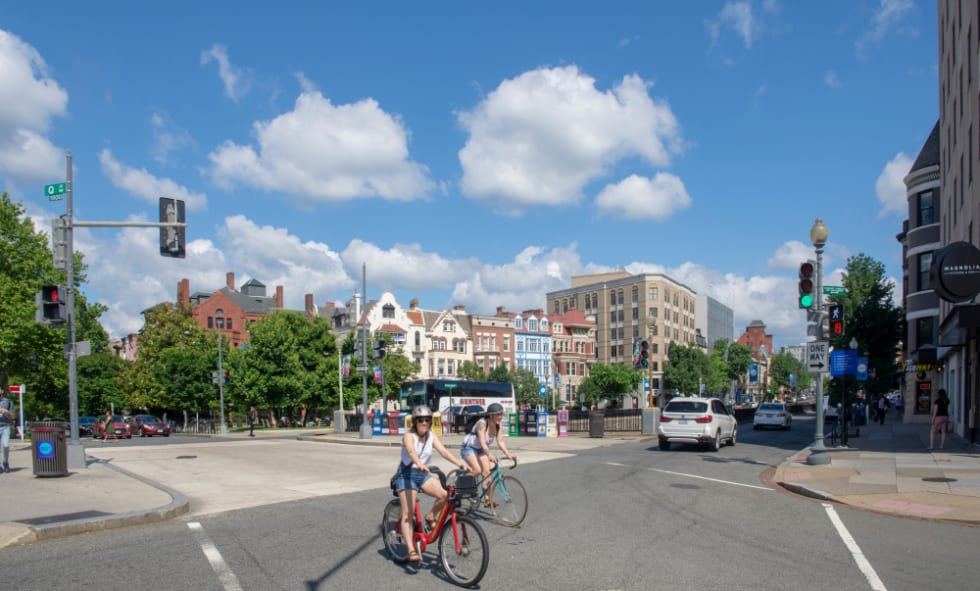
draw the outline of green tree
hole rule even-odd
[[[807,371],[806,367],[801,361],[791,354],[784,351],[775,355],[770,359],[770,363],[768,375],[775,389],[779,388],[792,389],[796,387],[791,384],[791,375],[795,376],[797,384],[804,382]]]
[[[728,363],[728,380],[741,381],[748,371],[749,367],[753,362],[751,348],[737,343],[733,343],[728,346],[727,365]]]
[[[540,383],[534,373],[527,369],[523,368],[518,368],[509,374],[509,381],[514,385],[516,401],[518,405],[525,404],[531,407],[535,407],[541,402],[540,391]]]
[[[487,381],[512,383],[512,379],[505,365],[502,364],[492,368],[487,377]]]
[[[704,379],[711,375],[711,367],[707,355],[700,349],[693,345],[682,345],[676,342],[671,342],[668,348],[668,359],[664,364],[664,380],[667,387],[678,390],[681,394],[694,395],[700,394],[700,385],[704,383]]]
[[[847,295],[830,298],[835,302],[844,304],[845,320],[845,334],[831,343],[837,349],[848,349],[852,338],[857,341],[860,355],[868,357],[869,374],[867,382],[858,383],[851,379],[847,380],[851,392],[862,386],[871,397],[883,394],[894,388],[900,369],[898,362],[899,344],[905,333],[905,324],[902,310],[895,304],[893,296],[894,284],[886,277],[884,265],[862,253],[849,258],[842,279]],[[840,382],[835,378],[830,388],[831,399],[839,399]]]
[[[79,357],[77,363],[78,397],[78,410],[80,415],[87,415],[100,416],[113,403],[120,408],[124,399],[120,385],[120,377],[130,363],[108,352],[103,352]]]
[[[589,376],[584,379],[578,390],[579,394],[589,406],[595,405],[602,399],[615,399],[635,391],[638,385],[642,381],[645,371],[636,369],[626,364],[613,364],[609,365],[597,363],[591,367]]]
[[[474,381],[483,381],[487,379],[483,371],[475,362],[467,360],[460,364],[458,371],[458,376],[464,379]]]

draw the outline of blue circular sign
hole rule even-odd
[[[39,459],[53,459],[54,455],[54,446],[51,442],[43,441],[38,443],[37,448]]]

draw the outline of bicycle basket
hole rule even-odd
[[[478,496],[477,483],[476,476],[465,474],[458,477],[455,482],[455,493],[457,498],[466,498]]]

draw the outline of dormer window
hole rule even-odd
[[[530,318],[527,323],[527,327],[528,331],[535,332],[538,330],[538,322],[535,318]]]
[[[395,307],[391,304],[385,304],[382,309],[382,317],[386,319],[394,319],[395,315]]]
[[[540,330],[545,333],[548,329],[548,323],[547,319],[542,319],[540,322]]]
[[[523,320],[519,317],[517,317],[516,319],[515,317],[515,329],[522,329]]]

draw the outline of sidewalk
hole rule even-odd
[[[953,436],[947,440],[947,450],[928,452],[928,425],[893,424],[871,425],[861,428],[861,437],[850,439],[851,448],[830,450],[831,464],[823,466],[805,465],[808,449],[791,456],[775,470],[773,481],[796,493],[889,514],[980,525],[980,448]],[[12,440],[10,452],[11,473],[0,475],[0,547],[86,532],[167,520],[189,512],[188,490],[180,491],[136,474],[111,463],[94,460],[94,453],[105,457],[106,446],[91,451],[88,469],[71,471],[67,477],[34,477],[30,444]],[[601,439],[578,434],[560,438],[509,437],[504,441],[513,454],[542,452],[565,453],[647,440],[653,449],[656,437],[637,434],[606,433]],[[399,437],[383,436],[361,439],[358,433],[337,434],[321,429],[287,435],[281,431],[257,431],[255,440],[288,438],[320,443],[396,447],[401,443]],[[216,484],[233,476],[219,474],[223,464],[207,464]],[[458,448],[463,436],[446,434],[442,439],[448,447]],[[242,438],[242,433],[216,437]],[[141,453],[161,448],[145,447]]]
[[[980,525],[980,448],[954,435],[947,436],[945,449],[928,451],[929,425],[889,422],[884,425],[871,424],[861,427],[860,437],[850,437],[848,448],[827,448],[832,462],[826,465],[810,466],[805,463],[809,448],[795,454],[777,468],[773,480],[788,490],[811,497],[835,502],[873,511],[902,516]],[[938,433],[935,444],[939,445]]]

